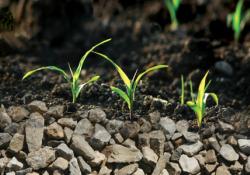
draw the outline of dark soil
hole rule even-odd
[[[33,100],[42,100],[49,106],[56,104],[63,104],[67,106],[66,113],[71,113],[81,109],[90,109],[97,106],[102,108],[110,120],[115,118],[126,120],[129,116],[127,107],[119,97],[111,92],[109,85],[115,85],[122,88],[122,82],[114,67],[101,58],[91,54],[83,68],[82,82],[95,74],[99,74],[102,78],[95,83],[84,88],[76,104],[71,104],[71,95],[68,86],[62,77],[52,72],[41,72],[23,81],[21,80],[24,73],[32,69],[47,65],[55,65],[67,69],[67,63],[76,66],[84,52],[96,43],[108,38],[112,38],[112,42],[106,44],[97,50],[108,55],[120,65],[131,78],[136,70],[142,71],[149,67],[159,64],[166,64],[170,67],[165,71],[161,70],[144,77],[136,93],[136,97],[134,115],[135,119],[146,117],[153,111],[159,111],[162,116],[168,116],[176,121],[186,119],[193,125],[189,130],[197,131],[195,114],[188,108],[180,105],[180,76],[184,75],[185,79],[192,80],[196,91],[199,83],[206,71],[210,70],[209,77],[212,81],[208,91],[217,93],[219,100],[219,106],[215,107],[213,102],[209,100],[207,111],[201,131],[205,130],[211,126],[216,125],[218,119],[228,122],[236,128],[236,132],[249,137],[250,133],[250,49],[250,35],[249,30],[250,26],[246,26],[239,43],[233,41],[233,32],[227,28],[225,19],[228,12],[235,8],[235,4],[223,0],[203,1],[199,4],[195,1],[184,0],[178,14],[181,24],[176,31],[169,31],[169,18],[166,9],[161,1],[97,1],[93,4],[80,4],[80,1],[62,2],[58,5],[49,1],[44,3],[40,2],[31,7],[38,10],[34,21],[34,25],[29,32],[30,37],[14,39],[6,43],[6,36],[19,31],[5,32],[1,34],[0,72],[0,103],[6,107],[29,104]],[[221,62],[229,64],[233,71],[214,66]],[[23,22],[19,22],[18,26],[28,23],[24,16]],[[21,47],[17,47],[15,40],[21,43]],[[158,100],[167,100],[166,104]],[[189,99],[188,90],[186,100]]]

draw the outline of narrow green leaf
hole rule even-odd
[[[112,60],[106,55],[103,54],[98,52],[92,51],[94,53],[104,58],[110,62],[111,62],[118,72],[121,78],[127,87],[128,88],[132,87],[131,86],[131,82],[130,80],[123,70]]]
[[[207,71],[207,72],[201,81],[199,86],[197,98],[196,104],[201,108],[203,103],[204,93],[205,95],[205,89],[206,79],[208,75],[209,71]]]
[[[139,74],[135,80],[133,84],[133,91],[135,91],[138,84],[142,77],[146,74],[152,71],[157,70],[162,68],[166,68],[169,66],[165,65],[156,65],[158,66],[154,66]]]
[[[53,66],[48,66],[46,67],[42,67],[28,72],[23,76],[22,80],[23,80],[35,73],[42,70],[50,70],[55,71],[63,75],[63,76],[69,83],[70,79],[66,73],[65,72],[65,71],[60,68]]]
[[[185,93],[184,80],[183,75],[181,75],[181,105],[184,105],[184,97]]]
[[[119,95],[127,104],[129,109],[131,109],[131,103],[129,99],[129,98],[125,92],[118,88],[111,86],[111,90]]]
[[[81,84],[77,89],[76,93],[76,97],[78,97],[83,87],[86,86],[86,85],[96,81],[101,77],[99,76],[95,76],[93,77],[85,83]]]
[[[81,59],[77,68],[75,72],[74,73],[74,79],[77,80],[78,80],[83,66],[84,62],[89,54],[96,48],[99,46],[104,44],[112,40],[110,39],[106,39],[108,40],[105,40],[95,45],[90,49],[86,52],[85,53]]]
[[[173,4],[174,6],[176,12],[179,7],[181,2],[181,0],[172,0],[173,2]]]
[[[208,97],[211,96],[216,104],[217,106],[219,102],[218,97],[215,93],[205,93],[204,102],[205,104],[206,102]]]

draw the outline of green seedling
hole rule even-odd
[[[124,84],[126,91],[123,91],[123,90],[113,86],[111,86],[111,90],[120,96],[126,103],[128,107],[130,114],[130,119],[132,119],[133,113],[133,104],[134,104],[136,88],[137,88],[139,82],[144,75],[152,71],[163,68],[167,68],[169,66],[165,65],[159,65],[152,67],[141,73],[137,75],[137,70],[135,73],[132,79],[133,80],[130,80],[123,70],[112,60],[107,56],[103,54],[97,52],[93,52],[100,56],[104,58],[113,64],[114,68],[115,67],[121,78],[124,83]]]
[[[238,41],[240,37],[241,32],[244,28],[246,24],[250,19],[250,9],[249,9],[244,12],[243,13],[243,8],[244,0],[239,0],[236,6],[235,12],[228,14],[227,19],[227,26],[232,28],[234,31],[234,37],[235,41]]]
[[[70,65],[69,64],[70,75],[69,75],[62,69],[55,66],[48,66],[39,68],[28,72],[23,76],[23,80],[37,72],[43,70],[49,70],[54,71],[62,75],[66,81],[70,84],[71,89],[72,99],[73,103],[75,103],[83,87],[86,85],[96,81],[99,79],[99,76],[93,76],[91,79],[84,83],[80,83],[80,76],[83,65],[86,59],[91,52],[96,48],[101,45],[110,41],[112,39],[107,39],[97,44],[87,51],[85,53],[81,59],[75,71],[73,72]]]
[[[171,20],[171,28],[172,30],[176,30],[178,27],[177,12],[181,3],[181,0],[164,0],[164,2],[169,12]]]
[[[184,105],[185,95],[185,84],[184,79],[182,74],[181,77],[181,94],[180,99],[182,107]]]
[[[209,71],[207,71],[207,72],[201,81],[199,85],[198,93],[197,96],[196,100],[195,100],[192,88],[192,83],[190,83],[190,89],[192,100],[193,101],[188,101],[187,104],[195,113],[196,114],[198,126],[201,127],[202,121],[205,114],[206,104],[207,99],[210,95],[211,96],[216,104],[217,106],[218,104],[218,98],[216,94],[214,93],[206,93],[206,91],[211,82],[210,80],[206,86],[206,79],[208,75]]]

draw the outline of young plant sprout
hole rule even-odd
[[[165,65],[159,65],[152,67],[141,73],[137,75],[137,70],[135,73],[132,79],[133,80],[130,80],[123,70],[113,61],[107,56],[101,53],[100,53],[93,51],[93,52],[111,62],[116,69],[120,76],[124,84],[126,91],[123,91],[123,90],[113,86],[111,86],[111,90],[120,96],[127,104],[129,111],[130,119],[132,119],[133,113],[133,106],[135,98],[135,94],[137,86],[142,77],[146,74],[152,71],[163,68],[167,68],[169,66]]]
[[[181,75],[181,95],[180,98],[182,107],[184,105],[185,95],[185,85],[183,75]]]
[[[227,19],[227,26],[232,28],[234,31],[234,37],[235,41],[238,41],[240,37],[241,32],[244,28],[246,24],[250,19],[250,9],[249,9],[244,12],[243,11],[243,6],[244,0],[239,0],[236,6],[235,12],[228,14]]]
[[[35,73],[42,70],[49,70],[57,72],[63,76],[66,81],[70,84],[71,89],[72,99],[73,103],[75,103],[83,87],[88,84],[97,81],[99,78],[99,76],[94,76],[89,80],[86,82],[81,84],[79,79],[84,62],[90,53],[96,48],[101,45],[110,41],[112,39],[107,39],[97,44],[87,51],[85,53],[81,59],[76,70],[73,72],[70,65],[69,64],[70,75],[69,75],[62,69],[55,66],[48,66],[39,68],[28,72],[23,76],[23,80]]]
[[[194,95],[192,91],[192,83],[190,83],[190,89],[191,93],[192,101],[188,101],[187,104],[195,113],[196,114],[198,126],[201,127],[202,122],[204,114],[205,114],[206,102],[208,97],[211,96],[216,104],[217,106],[218,104],[218,98],[216,94],[214,93],[206,93],[206,91],[211,82],[210,80],[206,86],[206,79],[208,75],[209,71],[207,71],[207,72],[201,81],[199,85],[199,87],[197,97],[195,101],[194,96]]]
[[[164,0],[166,6],[169,12],[171,20],[171,28],[172,30],[176,30],[178,28],[178,24],[177,15],[176,15],[181,2],[181,0]]]

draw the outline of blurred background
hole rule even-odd
[[[226,17],[228,13],[233,11],[237,2],[233,0],[183,0],[178,11],[177,16],[181,26],[175,31],[169,30],[170,20],[168,11],[162,0],[62,0],[58,1],[52,0],[0,0],[0,19],[1,23],[0,44],[0,56],[4,56],[21,52],[36,57],[44,64],[53,64],[64,61],[71,61],[78,60],[85,50],[95,43],[107,38],[113,38],[112,48],[113,48],[112,56],[116,57],[121,56],[121,52],[137,51],[138,46],[147,40],[148,37],[152,38],[160,33],[172,37],[183,38],[188,37],[203,38],[207,38],[211,40],[219,40],[231,43],[233,35],[231,29],[226,27]],[[244,30],[242,36],[243,42],[250,41],[249,25]],[[245,0],[245,6],[249,6],[249,2]]]

